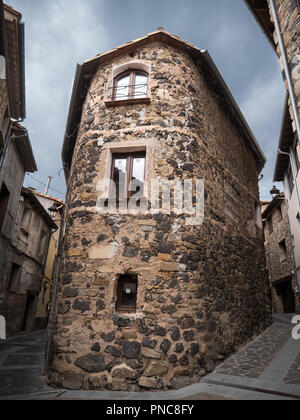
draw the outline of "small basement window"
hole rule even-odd
[[[137,308],[137,296],[138,280],[138,276],[132,275],[121,275],[118,281],[117,294],[116,311],[124,313],[135,313]]]

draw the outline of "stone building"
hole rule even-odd
[[[299,141],[300,137],[300,0],[245,0],[279,57],[283,78],[287,93],[283,116],[277,159],[274,177],[274,181],[284,183],[284,192],[288,202],[288,212],[289,220],[294,246],[294,251],[298,289],[300,290],[300,181],[300,145]]]
[[[298,291],[297,280],[295,274],[295,268],[293,250],[293,245],[290,231],[286,201],[284,194],[280,194],[273,198],[272,202],[264,202],[262,206],[262,213],[264,230],[266,255],[267,265],[272,293],[273,311],[276,313],[294,313],[296,309],[296,304],[298,304]]]
[[[62,254],[49,378],[51,383],[68,388],[132,390],[178,388],[214,369],[215,365],[269,325],[271,310],[270,294],[265,259],[258,185],[258,178],[266,159],[209,54],[162,30],[157,31],[97,57],[77,67],[63,151],[63,160],[68,186]],[[129,214],[120,210],[112,214],[98,211],[106,199],[113,199],[115,192],[107,188],[106,179],[116,181],[120,208],[131,195],[127,187],[130,181],[139,181],[136,188],[144,197],[141,201],[153,204],[150,181],[159,179],[173,182],[188,179],[205,181],[205,217],[192,226],[184,213],[166,212]]]
[[[2,312],[6,319],[7,329],[7,336],[14,336],[23,331],[31,331],[36,329],[36,312],[43,281],[50,240],[53,230],[57,230],[57,226],[51,217],[38,200],[31,190],[23,187],[22,190],[16,220],[9,251],[6,256],[7,260],[7,268],[4,274],[5,294],[4,306]]]

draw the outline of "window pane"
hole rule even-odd
[[[115,90],[115,99],[118,100],[128,99],[129,95],[130,76],[128,75],[118,81]]]
[[[132,175],[131,190],[135,193],[139,191],[143,194],[144,192],[145,171],[145,167],[146,159],[143,157],[135,157],[137,158],[133,158],[133,170]]]
[[[120,158],[114,160],[114,167],[113,180],[115,184],[117,197],[124,197],[125,191],[126,178],[127,162],[127,158]]]
[[[141,75],[137,74],[136,77],[135,84],[135,88],[134,97],[137,98],[143,98],[147,97],[147,91],[148,81],[148,77],[144,75]]]

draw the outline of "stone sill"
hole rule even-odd
[[[148,104],[152,103],[151,102],[150,98],[139,98],[135,99],[119,100],[114,100],[105,102],[106,107],[110,108],[115,107],[131,105]]]

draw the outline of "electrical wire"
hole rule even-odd
[[[27,175],[35,181],[44,186],[45,187],[47,187],[47,184],[46,184],[32,176],[31,174],[27,173]],[[55,192],[64,196],[65,196],[65,193],[62,192],[55,189],[51,187],[49,189]]]

